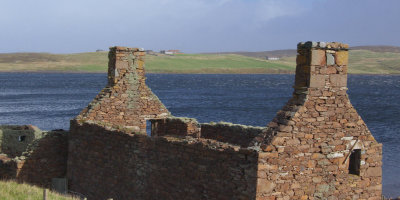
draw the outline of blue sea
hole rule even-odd
[[[294,75],[217,75],[213,74],[199,75],[152,74],[147,74],[147,83],[173,115],[197,118],[199,122],[224,121],[248,125],[265,126],[274,117],[276,113],[290,98],[293,91]],[[0,73],[0,124],[33,124],[44,130],[60,129],[69,129],[69,120],[76,116],[95,96],[106,84],[107,80],[106,74],[63,74],[41,73]],[[385,196],[395,197],[400,196],[400,125],[399,121],[400,111],[400,76],[366,75],[349,75],[348,85],[349,89],[348,93],[352,103],[362,117],[377,140],[383,144],[383,192]]]

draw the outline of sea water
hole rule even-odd
[[[147,74],[147,83],[174,116],[190,117],[195,118],[200,122],[221,121],[258,126],[265,126],[274,117],[276,113],[291,97],[293,89],[294,75],[218,75],[214,74],[200,75],[154,74]],[[44,130],[61,129],[69,129],[69,120],[76,116],[98,93],[107,83],[107,74],[63,74],[41,73],[0,73],[0,124],[33,124]],[[383,143],[383,193],[387,196],[400,196],[400,168],[398,164],[400,160],[400,76],[366,75],[349,75],[348,85],[349,89],[348,94],[353,105],[364,120],[378,142]]]

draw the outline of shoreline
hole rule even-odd
[[[35,74],[107,74],[107,72],[100,72],[80,71],[29,71],[0,71],[0,75],[2,73],[4,74],[9,73],[18,74],[16,73],[26,74],[30,74],[28,73]],[[218,72],[206,73],[208,72],[202,73],[194,73],[186,72],[188,73],[182,72],[146,72],[146,74],[177,74],[188,75],[195,74],[199,75],[216,74],[224,74],[231,75],[235,74],[240,75],[250,75],[255,74],[253,75],[266,74],[276,75],[283,74],[294,75],[295,71],[291,72],[287,72],[267,73],[232,73]],[[349,75],[364,75],[385,76],[400,76],[400,73],[385,74],[369,73],[349,73]]]

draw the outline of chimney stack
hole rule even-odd
[[[109,59],[108,70],[108,86],[114,86],[126,73],[130,73],[135,74],[139,77],[139,82],[144,84],[145,80],[144,63],[145,53],[142,48],[132,48],[116,46],[115,47],[111,47],[108,55]]]
[[[347,80],[348,58],[348,44],[333,42],[313,42],[310,41],[298,44],[297,52],[295,86],[294,84],[295,94],[299,95],[308,92],[310,88],[312,91],[320,90],[329,90],[334,89],[347,90]]]

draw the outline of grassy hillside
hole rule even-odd
[[[277,61],[268,61],[259,57],[252,57],[235,54],[184,54],[175,56],[161,55],[146,55],[146,71],[152,73],[283,73],[294,72],[295,66],[295,55],[282,57],[282,59]],[[0,54],[0,72],[8,72],[13,71],[24,72],[28,71],[41,72],[47,71],[68,72],[106,72],[108,61],[107,52],[97,52],[95,53],[63,54],[28,53]],[[350,65],[349,70],[350,73],[366,74],[400,74],[400,52],[380,52],[362,49],[363,50],[351,50],[349,58]]]
[[[19,184],[15,182],[9,181],[0,181],[0,200],[42,200],[43,198],[43,189],[35,186],[33,186],[26,184]],[[55,200],[78,200],[78,198],[66,197],[52,192],[48,192],[48,199]]]
[[[390,52],[378,52],[367,50],[351,50],[349,53],[349,73],[358,74],[400,74],[400,53]],[[290,65],[294,69],[296,57],[294,55],[289,57],[284,57],[280,60],[276,62],[283,64]]]
[[[30,53],[22,53],[0,54],[0,71],[39,71],[50,71],[73,72],[105,72],[107,68],[108,63],[108,59],[107,52],[95,52],[91,53],[65,54]]]
[[[150,72],[159,73],[283,73],[281,72],[287,73],[293,70],[292,66],[280,63],[272,62],[260,59],[238,55],[230,54],[225,54],[221,55],[217,54],[182,54],[184,55],[168,56],[148,56],[146,59],[146,70]]]

